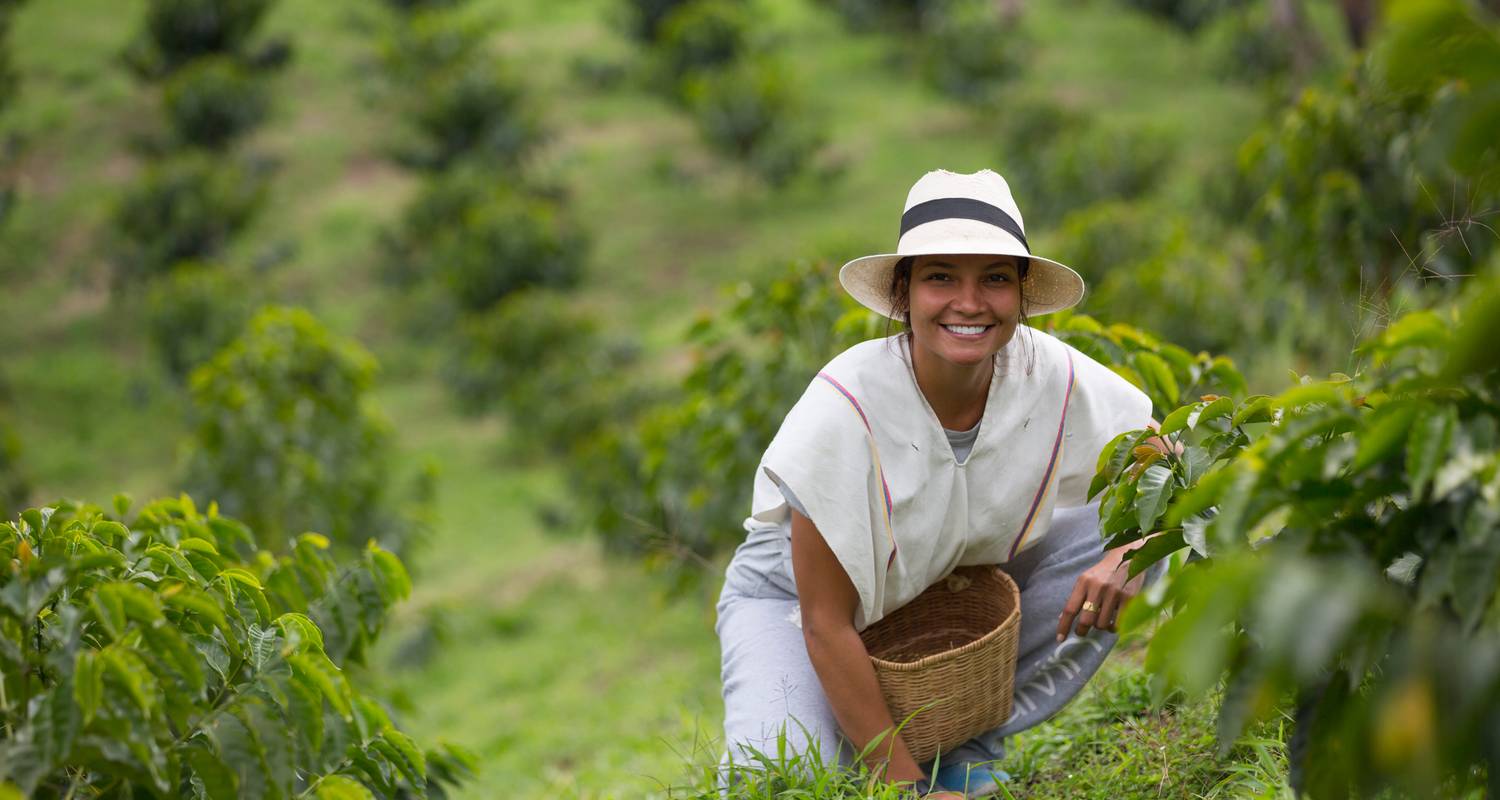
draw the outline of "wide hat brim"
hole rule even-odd
[[[923,248],[930,252],[877,254],[857,258],[844,264],[839,271],[839,280],[844,289],[862,305],[886,317],[898,318],[891,308],[890,287],[895,266],[904,257],[915,255],[1009,255],[1029,260],[1028,273],[1021,283],[1023,313],[1030,318],[1060,311],[1078,304],[1084,296],[1085,282],[1077,272],[1062,263],[1025,252],[996,253],[989,250],[979,253],[956,244],[959,249]]]

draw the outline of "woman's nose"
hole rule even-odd
[[[982,310],[979,287],[976,282],[962,281],[958,287],[958,291],[953,303],[955,310],[966,312],[977,312]]]

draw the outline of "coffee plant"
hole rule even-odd
[[[445,170],[462,160],[488,162],[503,168],[515,168],[528,152],[540,142],[540,125],[528,107],[519,84],[508,71],[484,60],[475,61],[429,76],[423,85],[408,94],[403,116],[411,121],[413,132],[410,143],[397,146],[401,160],[410,166],[433,171]]]
[[[751,12],[741,0],[695,0],[675,9],[663,22],[658,40],[651,51],[660,73],[659,81],[675,87],[672,91],[681,96],[683,83],[698,74],[727,67],[751,52]]]
[[[273,307],[260,311],[248,324],[245,332],[192,374],[190,387],[193,422],[183,483],[193,495],[210,499],[257,530],[274,551],[290,545],[293,536],[304,530],[322,531],[340,547],[355,547],[370,538],[401,554],[420,534],[428,487],[420,487],[413,499],[395,496],[389,474],[391,439],[389,426],[368,401],[376,369],[375,359],[355,343],[332,335],[305,310]]]
[[[696,74],[685,83],[684,94],[702,135],[712,148],[742,163],[772,187],[782,187],[808,170],[826,140],[785,66],[766,58],[741,59],[730,67]]]
[[[1143,444],[1152,431],[1125,433],[1103,451],[1093,489],[1101,498],[1102,527],[1114,546],[1149,537],[1130,559],[1133,573],[1180,549],[1196,555],[1161,595],[1131,608],[1128,626],[1166,616],[1151,642],[1146,665],[1176,687],[1201,695],[1227,673],[1228,689],[1219,719],[1220,745],[1232,742],[1246,724],[1269,715],[1286,693],[1295,698],[1297,730],[1292,742],[1293,784],[1317,798],[1369,796],[1389,786],[1423,795],[1457,796],[1460,787],[1500,780],[1500,591],[1500,367],[1493,346],[1500,331],[1500,278],[1475,286],[1467,308],[1407,314],[1360,349],[1369,367],[1356,375],[1304,381],[1275,396],[1204,395],[1165,415],[1159,431],[1174,446],[1164,451]]]
[[[963,100],[977,102],[994,102],[1005,85],[1019,76],[1035,56],[1035,43],[1019,13],[1007,13],[993,0],[945,0],[927,19],[919,49],[922,74],[928,83],[944,93]]]
[[[1238,151],[1235,195],[1226,213],[1248,225],[1265,250],[1267,264],[1280,275],[1303,284],[1319,295],[1358,296],[1384,312],[1401,284],[1440,291],[1465,270],[1464,264],[1493,250],[1497,239],[1483,215],[1500,200],[1500,186],[1491,175],[1462,175],[1426,156],[1426,141],[1432,137],[1432,94],[1390,91],[1371,65],[1362,65],[1332,89],[1306,89],[1291,107],[1254,134]]]
[[[209,508],[201,512],[187,496],[151,502],[132,516],[128,498],[117,496],[110,511],[74,502],[27,509],[0,527],[0,678],[5,688],[0,706],[0,792],[32,798],[114,797],[195,798],[440,798],[472,772],[473,757],[451,745],[425,752],[394,725],[379,700],[358,690],[346,671],[380,632],[390,607],[410,592],[410,582],[398,558],[371,543],[350,560],[335,562],[322,535],[304,532],[282,556],[258,550],[250,528]]]
[[[190,373],[239,336],[257,306],[256,293],[250,282],[230,268],[220,265],[185,262],[151,284],[146,297],[144,322],[148,338],[171,376],[177,381],[185,383]]]
[[[469,413],[501,411],[511,422],[507,443],[519,450],[548,450],[564,455],[588,440],[614,417],[631,414],[641,391],[632,384],[630,369],[639,356],[636,343],[604,334],[598,322],[599,315],[562,291],[531,288],[513,292],[488,311],[465,318],[455,352],[446,369],[447,382],[464,410]]]
[[[147,80],[160,80],[200,58],[219,55],[231,57],[248,67],[280,66],[289,57],[290,49],[286,42],[277,40],[256,42],[257,31],[276,0],[149,0],[141,29],[125,52],[125,63],[140,77]]]
[[[129,188],[120,199],[114,213],[113,227],[118,238],[116,282],[124,286],[166,273],[181,261],[208,261],[220,255],[232,237],[246,225],[263,200],[263,184],[259,177],[232,163],[206,155],[188,154],[151,165],[136,186]]]
[[[263,121],[268,112],[268,97],[264,84],[229,57],[213,56],[195,60],[168,79],[165,85],[164,109],[177,140],[187,145],[221,150]]]

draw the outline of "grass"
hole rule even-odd
[[[1247,732],[1223,761],[1215,758],[1214,718],[1217,696],[1193,703],[1169,702],[1157,709],[1151,709],[1149,676],[1140,669],[1138,649],[1116,651],[1078,697],[1051,720],[1011,738],[1000,767],[1013,777],[997,797],[1043,800],[1182,798],[1256,798],[1260,800],[1291,800],[1286,786],[1285,717],[1264,723]],[[830,800],[845,798],[895,798],[899,795],[862,766],[854,771],[825,765],[816,751],[800,754],[788,751],[784,734],[766,751],[753,751],[747,762],[726,771],[731,787],[728,800],[771,800],[775,798],[808,797]],[[703,747],[685,783],[669,788],[668,797],[710,800],[717,797],[718,752]]]
[[[463,797],[538,795],[590,798],[692,795],[704,764],[713,764],[721,714],[711,595],[668,598],[656,578],[634,564],[607,560],[593,541],[551,539],[534,518],[538,505],[567,499],[568,481],[555,464],[505,458],[505,423],[456,415],[433,366],[444,357],[439,346],[410,340],[396,322],[408,300],[378,284],[376,237],[410,198],[416,179],[393,166],[384,151],[394,119],[368,102],[371,5],[359,0],[280,0],[268,22],[268,34],[290,37],[296,58],[275,80],[275,115],[247,146],[278,164],[266,210],[226,257],[232,264],[268,263],[259,277],[277,300],[307,305],[334,329],[363,341],[388,368],[375,399],[394,423],[403,472],[431,459],[440,466],[438,530],[413,563],[418,591],[400,611],[364,679],[390,691],[407,726],[423,740],[444,737],[478,750],[484,771]],[[567,185],[594,238],[588,277],[577,298],[620,333],[642,339],[654,370],[667,374],[684,324],[723,305],[721,288],[799,255],[888,249],[902,191],[926,168],[971,170],[996,164],[1000,113],[970,108],[933,94],[901,67],[902,38],[845,35],[832,15],[806,0],[763,0],[761,20],[782,37],[781,49],[827,128],[843,177],[769,193],[705,151],[688,119],[640,87],[602,90],[577,80],[571,66],[581,54],[629,64],[635,55],[606,19],[618,0],[474,0],[470,12],[493,28],[495,52],[519,65],[555,137],[533,166]],[[65,495],[101,502],[120,489],[142,498],[176,491],[178,448],[187,429],[185,400],[146,348],[134,302],[108,297],[112,200],[139,169],[129,140],[150,131],[154,102],[124,74],[117,58],[140,18],[143,0],[71,0],[24,5],[12,33],[25,94],[0,126],[22,142],[22,202],[0,245],[0,373],[5,413],[20,435],[36,503]],[[1151,124],[1181,137],[1182,170],[1163,193],[1173,197],[1238,140],[1256,113],[1253,92],[1202,76],[1204,59],[1193,43],[1102,0],[1028,4],[1028,23],[1045,43],[1031,72],[1036,87],[1120,125]],[[1139,712],[1141,672],[1127,659],[1116,659],[1078,704],[1016,742],[1007,765],[1028,797],[1230,796],[1260,779],[1275,787],[1281,762],[1275,731],[1216,767],[1204,759],[1211,705],[1185,705],[1165,714]],[[1057,221],[1029,220],[1042,244]]]

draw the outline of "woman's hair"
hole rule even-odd
[[[905,256],[898,260],[892,272],[892,276],[888,291],[888,297],[892,313],[887,322],[887,336],[891,334],[892,325],[899,319],[904,329],[902,333],[906,338],[909,346],[911,338],[910,303],[910,287],[916,256]],[[1019,325],[1024,327],[1029,326],[1029,318],[1025,309],[1024,281],[1029,271],[1029,258],[1017,257],[1017,288],[1019,296]],[[1028,359],[1028,374],[1031,370],[1033,359]]]

